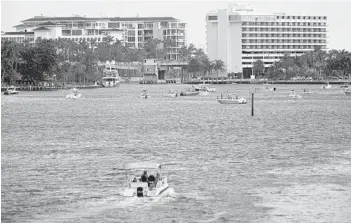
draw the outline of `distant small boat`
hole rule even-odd
[[[18,92],[15,87],[9,87],[5,90],[4,95],[8,95],[19,94],[19,90]]]
[[[324,85],[320,88],[325,89],[330,89],[332,86],[328,83],[327,85]]]
[[[147,90],[142,90],[141,95],[140,93],[140,98],[142,98],[146,99],[151,97]]]
[[[194,91],[200,91],[215,92],[216,90],[216,88],[210,88],[208,84],[200,84],[196,86],[194,86],[192,87],[196,90]]]
[[[81,94],[77,91],[79,90],[75,88],[73,88],[71,93],[70,93],[66,95],[66,99],[77,99],[81,98]]]
[[[195,96],[199,94],[200,92],[201,91],[196,91],[195,88],[189,88],[180,92],[180,96]]]
[[[345,91],[344,90],[345,95],[351,96],[351,91],[349,90]]]
[[[176,91],[172,90],[170,90],[169,93],[165,94],[162,95],[165,97],[173,97],[174,98],[178,96],[178,93]]]
[[[295,91],[293,90],[291,90],[290,94],[288,96],[293,98],[294,99],[300,99],[303,97],[301,95],[297,95]]]
[[[303,93],[306,94],[311,94],[312,92],[310,90],[306,89],[304,89]]]
[[[341,88],[348,89],[348,85],[346,84],[345,84],[341,86]]]
[[[207,91],[200,91],[199,96],[207,96],[211,94]]]
[[[225,96],[224,97],[222,93],[220,97],[219,95],[217,98],[217,101],[221,104],[245,104],[247,103],[246,99],[242,98],[239,98],[237,94],[229,94]]]

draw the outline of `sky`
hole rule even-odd
[[[149,1],[145,0],[131,1],[110,0],[90,1],[56,1],[52,0],[40,1],[5,1],[1,0],[1,31],[15,31],[12,27],[21,23],[20,21],[39,15],[50,16],[65,16],[78,15],[90,17],[98,17],[102,16],[115,17],[134,17],[138,15],[141,17],[147,17],[170,16],[181,20],[188,23],[187,34],[187,44],[192,43],[199,47],[205,48],[206,30],[205,16],[207,12],[221,8],[227,8],[228,3],[238,3],[249,4],[256,12],[263,13],[275,13],[275,12],[299,15],[324,16],[328,16],[328,39],[327,48],[340,50],[343,49],[351,51],[351,0],[328,1],[308,0],[291,1],[287,0],[273,1],[262,0],[250,1],[246,0],[236,1],[214,1],[194,0],[190,1],[180,0],[157,0]]]

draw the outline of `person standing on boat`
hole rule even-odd
[[[141,181],[143,182],[147,182],[148,178],[147,171],[145,170],[143,174],[141,176]]]

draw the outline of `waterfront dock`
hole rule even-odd
[[[226,79],[228,80],[195,80],[185,81],[184,84],[235,84],[310,84],[314,85],[319,84],[328,84],[326,83],[332,84],[336,84],[341,85],[345,83],[349,83],[351,81],[347,80],[279,80],[275,81],[257,80],[244,79],[242,80]]]
[[[58,86],[30,86],[26,85],[24,86],[15,86],[16,89],[22,91],[48,91],[61,90],[65,90],[73,88],[82,89],[88,89],[99,88],[102,86],[98,85],[91,85],[73,86],[75,85],[69,86],[64,86],[66,87]],[[1,92],[5,91],[8,88],[6,87],[1,87]]]

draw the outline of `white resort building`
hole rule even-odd
[[[249,77],[252,72],[253,61],[262,60],[266,68],[272,65],[274,61],[278,61],[286,52],[293,56],[298,56],[307,51],[313,50],[317,47],[326,50],[327,46],[327,16],[297,15],[288,15],[281,13],[264,14],[255,12],[247,6],[237,5],[233,7],[229,5],[228,9],[220,9],[206,14],[206,28],[207,54],[211,60],[220,59],[224,61],[228,73],[243,73],[244,77]]]
[[[172,17],[101,17],[97,18],[76,16],[66,17],[56,17],[36,16],[25,20],[20,24],[14,27],[16,32],[6,32],[1,34],[1,41],[10,40],[22,42],[26,39],[32,42],[39,37],[43,38],[52,39],[62,38],[76,41],[80,41],[84,40],[88,42],[92,41],[101,42],[105,36],[113,36],[115,41],[118,39],[123,45],[134,48],[142,48],[147,39],[156,38],[162,41],[168,41],[173,42],[168,53],[168,59],[178,59],[179,48],[186,44],[186,23],[180,21]]]

